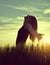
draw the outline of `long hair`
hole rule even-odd
[[[27,38],[29,34],[29,30],[28,32],[24,27],[23,25],[19,30],[18,33],[16,41],[16,46],[18,44],[22,44],[26,43]]]
[[[29,16],[29,15],[25,17],[24,16],[24,21],[23,26],[19,29],[16,41],[16,45],[20,43],[20,44],[24,44],[26,41],[29,34],[30,34],[29,31],[24,28],[27,23],[30,23],[35,31],[37,31],[37,21],[35,17],[33,16]],[[35,40],[35,37],[34,38]]]
[[[23,18],[25,19],[23,24],[25,25],[29,23],[30,24],[32,25],[32,28],[35,29],[33,30],[37,32],[38,27],[37,24],[37,20],[35,16],[32,16],[28,15]],[[33,42],[35,40],[36,36],[33,35]],[[32,41],[32,35],[30,33],[30,38]]]
[[[26,25],[28,23],[30,23],[35,31],[37,31],[37,27],[38,29],[37,24],[37,20],[35,16],[32,16],[28,15],[23,18],[25,19],[23,24]]]

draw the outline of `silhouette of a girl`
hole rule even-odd
[[[41,39],[43,34],[39,34],[37,31],[37,21],[35,17],[34,16],[30,16],[28,15],[23,18],[25,19],[23,25],[20,29],[19,29],[16,41],[16,46],[18,44],[22,44],[26,43],[26,41],[29,34],[30,36],[30,38],[33,42],[36,36],[37,37],[39,41]]]

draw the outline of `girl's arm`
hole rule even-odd
[[[27,23],[25,26],[25,30],[26,28],[30,33],[31,35],[35,35],[36,37],[37,33],[34,29],[33,29],[31,24]]]

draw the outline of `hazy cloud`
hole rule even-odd
[[[25,18],[21,17],[10,18],[6,17],[0,17],[0,30],[15,30],[20,28],[23,22],[23,19]]]
[[[21,6],[17,6],[19,7],[15,6],[5,5],[0,5],[1,6],[3,6],[8,7],[13,9],[25,11],[29,12],[36,11],[41,11],[41,10],[35,7],[31,7]]]
[[[3,22],[3,23],[8,22],[10,22],[21,21],[25,18],[22,17],[17,17],[13,18],[11,17],[12,18],[4,17],[0,17],[0,23]]]
[[[50,12],[50,8],[48,8],[44,10],[44,14],[49,14]]]
[[[50,17],[46,17],[45,16],[41,17],[37,17],[38,21],[50,22]]]

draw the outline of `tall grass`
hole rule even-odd
[[[23,45],[23,46],[12,47],[12,48],[7,47],[2,49],[1,47],[0,50],[0,65],[50,65],[50,52],[45,53],[43,49],[44,48],[40,49],[37,45],[37,47],[34,47],[33,45],[29,47]]]

